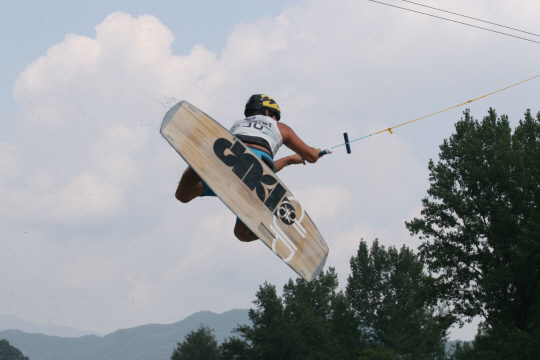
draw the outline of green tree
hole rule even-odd
[[[473,348],[472,349],[471,343],[467,342],[460,341],[458,340],[451,348],[449,352],[448,360],[468,360],[470,357],[471,352]]]
[[[451,360],[492,360],[496,359],[513,360],[537,360],[540,356],[540,335],[538,332],[528,333],[515,327],[491,327],[489,326],[482,329],[476,336],[472,346],[468,344],[464,344],[464,346],[457,346]]]
[[[406,224],[412,234],[420,234],[424,242],[420,248],[420,253],[434,277],[437,289],[446,300],[452,303],[455,315],[467,319],[479,315],[485,318],[484,329],[477,339],[489,340],[504,333],[517,334],[513,329],[519,329],[532,339],[537,338],[540,322],[540,112],[534,119],[528,109],[524,121],[520,121],[513,134],[507,116],[497,117],[495,110],[491,109],[481,123],[473,119],[468,110],[457,124],[455,133],[441,145],[438,164],[429,161],[430,185],[427,197],[422,200],[423,208],[421,216]],[[474,341],[476,351],[483,341]],[[498,339],[502,341],[510,341],[507,337]]]
[[[351,274],[348,279],[346,294],[361,326],[367,333],[371,349],[364,354],[365,358],[373,358],[378,353],[380,358],[392,358],[392,352],[400,359],[444,359],[447,330],[452,323],[452,319],[443,313],[436,315],[434,305],[426,296],[429,279],[423,271],[423,265],[417,255],[404,246],[398,251],[393,247],[386,249],[375,240],[370,251],[365,241],[361,241],[357,255],[351,259]]]
[[[0,359],[3,360],[29,360],[29,358],[24,356],[22,352],[18,349],[10,345],[8,341],[6,340],[0,340]]]
[[[251,309],[249,315],[253,326],[239,326],[235,332],[241,336],[231,338],[222,345],[224,359],[270,359],[274,360],[285,359],[358,359],[362,346],[358,325],[343,292],[337,292],[338,283],[334,268],[330,268],[327,272],[323,272],[314,280],[309,283],[299,278],[294,283],[291,279],[284,287],[282,297],[278,296],[275,286],[266,283],[260,287],[253,302],[257,309]]]
[[[233,331],[241,336],[241,338],[235,337],[229,339],[223,343],[221,347],[225,359],[241,359],[243,360],[261,358],[259,359],[286,359],[289,353],[290,343],[289,331],[287,322],[284,317],[283,304],[282,299],[277,294],[275,286],[265,282],[256,294],[256,299],[252,302],[257,308],[249,310],[249,317],[253,325],[241,325]]]
[[[183,342],[178,344],[177,348],[173,352],[170,360],[216,360],[220,358],[218,345],[214,335],[213,334],[213,329],[201,325],[198,330],[192,331],[188,334],[186,336]]]

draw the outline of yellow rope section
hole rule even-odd
[[[393,133],[392,129],[411,123],[420,120],[446,111],[472,102],[491,95],[502,91],[507,89],[518,85],[538,77],[540,77],[540,74],[525,80],[493,92],[465,102],[448,108],[428,115],[409,121],[380,131],[373,134],[374,135],[387,131],[388,131],[392,134]]]

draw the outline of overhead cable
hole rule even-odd
[[[402,1],[417,5],[444,12],[463,17],[467,18],[486,23],[497,26],[502,27],[516,31],[521,32],[535,36],[540,37],[540,35],[533,33],[517,29],[503,25],[483,20],[465,15],[460,14],[453,12],[437,8],[414,2],[407,0],[402,0]]]
[[[426,13],[406,8],[386,3],[374,0],[369,0],[369,1],[389,6],[409,11],[429,16],[449,21],[469,26],[481,29],[500,34],[532,42],[540,44],[540,41],[537,41],[506,33],[486,28],[466,23],[446,18]]]

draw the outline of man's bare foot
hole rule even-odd
[[[201,182],[201,178],[197,174],[192,168],[188,166],[188,167],[184,172],[181,179],[175,194],[176,198],[183,203],[187,203],[204,193],[204,186]]]
[[[235,226],[234,231],[234,233],[237,238],[241,241],[246,242],[250,242],[256,240],[258,240],[258,237],[241,221]]]

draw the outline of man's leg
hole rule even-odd
[[[258,238],[242,221],[238,221],[234,229],[234,233],[235,235],[240,241],[247,242],[258,240]]]
[[[188,167],[184,172],[182,176],[175,194],[176,198],[183,203],[187,203],[204,193],[204,186],[201,182],[201,179],[192,168],[188,166]]]

